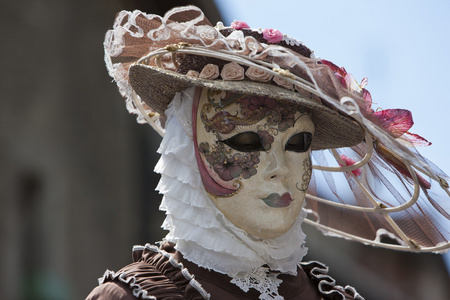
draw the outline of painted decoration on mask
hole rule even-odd
[[[284,233],[292,226],[302,207],[311,176],[310,146],[314,132],[314,125],[309,114],[302,106],[262,96],[244,95],[211,90],[204,88],[197,88],[193,109],[193,124],[195,155],[204,187],[210,199],[225,216],[238,227],[253,235],[263,238],[272,238]]]
[[[198,146],[200,153],[212,167],[222,180],[227,181],[237,179],[247,179],[256,174],[256,169],[259,162],[259,152],[263,150],[266,151],[270,150],[272,142],[279,131],[283,132],[292,127],[299,116],[306,113],[303,107],[293,105],[289,103],[282,103],[270,97],[242,95],[209,90],[207,97],[208,101],[199,108],[201,112],[200,117],[207,132],[213,132],[216,137],[216,141],[211,145],[206,142],[200,143]],[[256,144],[253,151],[235,153],[227,144],[223,137],[231,134],[238,133],[242,126],[247,126],[249,130],[255,129],[251,126],[261,121],[266,119],[266,123],[262,125],[258,125],[255,132],[259,137],[259,141],[260,145]],[[234,105],[235,109],[234,113],[224,110]],[[208,113],[212,112],[216,113],[212,117],[208,117]]]

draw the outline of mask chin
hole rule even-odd
[[[311,137],[314,132],[314,125],[306,111],[300,106],[275,100],[269,97],[241,95],[215,91],[204,88],[197,88],[194,98],[193,113],[193,128],[195,153],[202,181],[209,197],[216,206],[231,222],[251,235],[264,239],[271,239],[282,235],[290,229],[296,220],[303,205],[305,194],[311,176],[310,149]]]

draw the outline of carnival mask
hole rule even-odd
[[[314,125],[307,111],[301,106],[292,103],[282,102],[268,97],[236,94],[204,88],[197,88],[194,98],[193,121],[194,144],[196,157],[204,187],[213,203],[231,222],[251,235],[265,239],[277,237],[287,232],[294,223],[302,207],[311,175],[310,147],[314,131]]]

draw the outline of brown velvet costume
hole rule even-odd
[[[173,244],[166,243],[161,246],[161,250],[149,245],[142,247],[136,247],[133,251],[133,263],[123,268],[118,272],[107,271],[100,280],[100,285],[90,293],[86,300],[121,300],[144,299],[216,299],[223,300],[258,299],[260,294],[254,289],[245,292],[229,281],[232,279],[226,275],[202,268],[184,259],[180,252],[176,251]],[[277,277],[283,281],[278,290],[279,294],[287,300],[292,299],[306,299],[310,300],[329,299],[363,299],[356,298],[357,292],[350,286],[343,288],[334,284],[334,280],[326,274],[328,268],[317,262],[302,263],[302,268],[298,268],[298,275],[294,276],[285,274],[281,274]]]

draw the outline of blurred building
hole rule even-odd
[[[152,171],[158,157],[155,153],[161,138],[147,126],[137,124],[134,117],[127,113],[122,99],[107,73],[103,61],[103,40],[105,32],[112,27],[115,14],[122,9],[131,10],[136,9],[161,15],[174,6],[193,4],[202,8],[213,23],[221,19],[213,1],[152,1],[148,0],[46,1],[19,0],[3,2],[0,11],[1,54],[0,151],[0,239],[0,293],[2,299],[83,299],[96,284],[96,280],[107,268],[117,270],[131,261],[131,246],[137,244],[153,243],[163,238],[164,232],[159,228],[165,215],[157,210],[161,197],[154,190],[159,178]],[[332,238],[321,237],[315,229],[308,229],[309,259],[320,259],[331,266],[331,273],[340,283],[353,285],[368,299],[443,299],[450,294],[449,277],[440,256],[408,254],[373,248]]]

